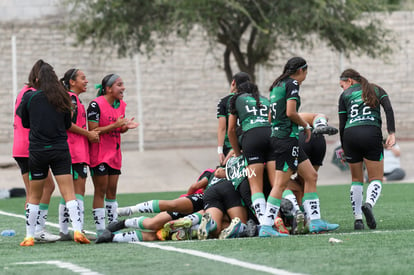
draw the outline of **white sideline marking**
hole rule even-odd
[[[102,275],[102,274],[80,266],[71,263],[59,261],[35,261],[31,262],[17,262],[13,264],[18,265],[32,265],[43,264],[54,265],[58,267],[63,269],[67,269],[75,273],[78,273],[84,275]]]
[[[266,272],[271,274],[284,275],[298,275],[302,273],[295,273],[280,269],[265,266],[241,261],[239,260],[217,255],[215,255],[195,250],[177,248],[170,246],[159,245],[154,243],[146,242],[131,242],[131,244],[135,244],[152,248],[157,248],[163,250],[172,251],[208,259],[245,268],[250,269],[256,271]]]
[[[237,266],[258,271],[266,272],[271,274],[284,275],[300,275],[300,273],[294,273],[286,271],[281,269],[273,268],[261,265],[244,262],[239,260],[216,255],[194,250],[182,249],[169,246],[161,246],[157,244],[153,243],[146,242],[134,242],[132,243],[137,244],[151,248],[157,248],[162,250],[173,251],[194,256],[196,256]],[[53,264],[62,263],[66,265],[73,265],[69,263],[65,263],[57,261],[48,261],[44,262],[16,263],[17,264],[33,264],[42,263]],[[0,214],[13,217],[25,219],[25,215],[19,215],[2,211],[0,209]],[[54,223],[46,222],[47,225],[54,227],[59,228],[59,225]],[[93,275],[100,273],[83,273],[81,274]]]

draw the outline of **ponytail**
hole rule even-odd
[[[366,78],[362,76],[356,71],[352,69],[347,69],[341,74],[340,79],[342,80],[346,80],[350,78],[354,80],[360,84],[362,89],[362,96],[361,94],[362,99],[366,105],[372,108],[376,107],[379,103],[379,100],[377,96],[375,91],[377,86],[376,85],[369,82]]]
[[[270,87],[269,89],[270,93],[276,85],[277,86],[279,82],[294,74],[300,69],[306,70],[307,69],[307,65],[306,60],[300,57],[294,57],[290,59],[289,59],[287,63],[285,64],[283,72],[279,77],[277,77]]]

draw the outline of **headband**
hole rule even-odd
[[[70,79],[75,80],[74,78],[76,75],[76,73],[80,70],[78,69],[74,69],[70,76],[69,81]]]
[[[113,84],[120,76],[116,74],[113,74],[108,80],[105,84],[105,87],[111,87]],[[103,95],[103,88],[102,84],[95,84],[95,89],[98,89],[96,97]]]
[[[114,74],[107,80],[109,81],[107,81],[105,86],[107,87],[111,87],[116,80],[116,78],[117,80],[120,76],[116,74]]]
[[[306,67],[308,66],[306,62],[305,64],[301,66],[296,70],[308,68]]]

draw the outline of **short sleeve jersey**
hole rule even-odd
[[[299,93],[299,85],[297,81],[291,78],[286,79],[281,81],[274,87],[270,93],[271,124],[272,128],[272,132],[271,136],[279,138],[294,137],[298,138],[299,131],[298,129],[298,125],[290,120],[286,113],[287,105],[287,100],[296,100],[296,111],[298,111],[301,103]]]
[[[239,96],[236,101],[236,107],[237,115],[241,123],[242,129],[245,132],[251,129],[259,127],[266,127],[270,126],[268,119],[269,105],[269,101],[267,98],[260,96],[260,108],[257,107],[256,100],[251,94],[246,93]]]
[[[219,102],[217,106],[217,118],[224,117],[226,118],[226,131],[225,136],[224,143],[227,147],[231,147],[230,141],[229,141],[227,133],[228,123],[228,119],[230,107],[230,101],[234,93],[232,93],[222,98]]]
[[[72,125],[70,112],[60,112],[52,105],[49,102],[43,91],[29,91],[24,94],[21,102],[16,113],[21,116],[23,126],[26,128],[30,128],[29,139],[29,151],[65,150],[69,150],[66,131]]]
[[[382,123],[380,109],[380,104],[373,108],[366,105],[362,98],[362,88],[360,84],[355,84],[350,87],[344,91],[339,98],[338,109],[339,114],[347,114],[347,120],[345,125],[345,129],[350,127],[366,125],[376,126],[381,128]],[[374,88],[376,93],[379,101],[387,95],[383,89]]]

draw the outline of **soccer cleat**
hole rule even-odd
[[[95,243],[105,243],[112,242],[114,235],[112,232],[107,229],[102,232],[102,233],[95,241]]]
[[[334,127],[327,125],[325,126],[319,126],[313,129],[312,134],[317,135],[327,134],[330,135],[334,135],[338,133],[338,129]]]
[[[209,213],[204,213],[201,220],[198,230],[198,232],[197,236],[199,240],[205,240],[208,238],[210,226],[211,218],[211,214]]]
[[[171,231],[173,231],[177,230],[181,228],[189,228],[192,226],[192,222],[190,219],[186,218],[180,218],[182,219],[174,220],[170,221],[164,224],[164,229]]]
[[[20,244],[20,246],[34,246],[34,238],[32,237],[26,237]]]
[[[183,228],[178,228],[177,231],[171,234],[171,240],[176,241],[186,240],[190,240],[191,238],[189,234],[189,231]]]
[[[280,205],[280,210],[283,214],[283,215],[287,217],[292,216],[293,212],[292,214],[293,211],[292,211],[294,207],[292,202],[289,200],[285,198],[282,198]]]
[[[252,237],[257,236],[257,225],[253,219],[249,219],[247,222],[246,231],[246,237]]]
[[[299,210],[297,210],[295,214],[294,221],[295,222],[293,222],[295,226],[293,230],[293,234],[304,234],[305,230],[305,218],[303,212]]]
[[[361,219],[357,219],[356,221],[355,219],[354,225],[354,229],[357,230],[363,230],[364,228],[364,224],[362,220]]]
[[[321,219],[316,219],[318,220],[311,220],[309,226],[309,232],[312,233],[321,233],[335,230],[340,227],[339,226],[338,224],[331,224]]]
[[[163,228],[159,229],[156,233],[156,237],[157,235],[158,240],[163,241],[167,240],[168,236],[169,238],[170,231]]]
[[[86,236],[80,231],[75,231],[74,234],[74,241],[81,244],[89,244],[90,242],[88,238],[86,238]]]
[[[283,218],[277,217],[274,222],[274,226],[276,230],[280,233],[285,234],[289,234],[289,230],[285,227],[283,220],[281,219]]]
[[[73,238],[70,233],[65,234],[62,232],[59,233],[60,238],[59,241],[73,241]]]
[[[122,221],[113,222],[108,225],[106,229],[108,229],[110,232],[114,232],[119,231],[127,227],[125,225],[125,220],[120,220]]]
[[[43,231],[35,232],[34,237],[35,240],[41,242],[47,242],[45,243],[55,242],[59,240],[60,240],[60,236],[59,236],[52,234],[45,230],[41,230]]]
[[[239,232],[242,224],[240,218],[236,217],[234,218],[233,218],[229,226],[221,231],[220,236],[219,234],[219,239],[225,239],[234,238],[238,237]]]
[[[367,203],[365,203],[362,207],[362,212],[364,213],[366,220],[366,222],[369,228],[372,229],[376,229],[376,221],[374,216],[373,213],[371,204]]]
[[[117,212],[118,216],[131,216],[133,213],[131,207],[119,207],[121,208],[117,208]]]
[[[280,233],[273,228],[272,226],[266,225],[261,225],[259,233],[259,237],[263,238],[264,237],[284,237],[289,236],[288,234],[284,234]]]

